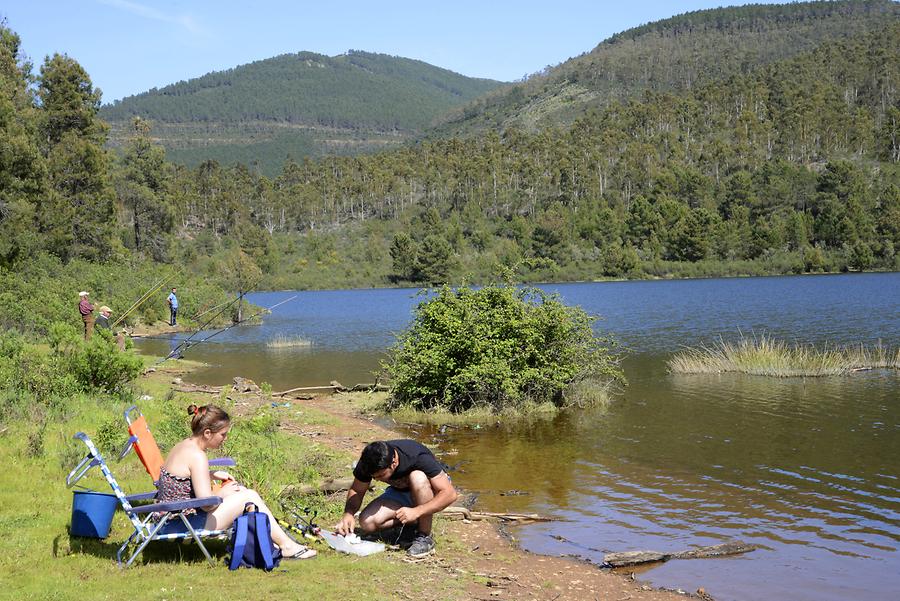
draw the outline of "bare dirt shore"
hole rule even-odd
[[[521,549],[493,523],[442,518],[436,521],[438,551],[435,556],[422,560],[408,560],[402,553],[391,553],[391,561],[416,562],[419,569],[411,571],[413,577],[427,583],[438,583],[453,580],[462,585],[466,599],[486,600],[509,599],[563,601],[609,600],[613,601],[644,600],[650,601],[680,599],[690,596],[707,600],[712,598],[701,589],[691,594],[656,589],[636,579],[633,573],[618,574],[575,559],[535,555]],[[398,433],[385,428],[363,413],[366,393],[349,393],[323,396],[308,395],[272,398],[255,395],[243,395],[235,399],[238,412],[253,413],[259,404],[276,402],[327,414],[334,419],[305,421],[289,417],[282,420],[282,427],[293,434],[310,438],[321,444],[355,454],[359,452],[368,441],[401,437]],[[435,599],[449,599],[441,586],[424,586],[418,590],[435,590]],[[407,599],[402,591],[388,591],[391,598]]]
[[[158,321],[152,324],[138,323],[133,326],[126,327],[130,336],[137,337],[148,337],[179,332],[186,332],[191,330],[186,326],[181,325],[171,326],[165,321]]]

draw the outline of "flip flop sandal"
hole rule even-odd
[[[281,558],[287,560],[301,560],[313,558],[317,555],[317,551],[313,549],[302,545],[299,551],[292,555],[286,555]]]

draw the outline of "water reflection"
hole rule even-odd
[[[478,468],[455,477],[455,481],[480,492],[479,503],[492,510],[538,510],[555,514],[568,521],[530,526],[520,531],[524,546],[540,552],[579,555],[600,563],[604,552],[641,549],[675,552],[693,546],[739,539],[762,546],[760,551],[738,558],[673,562],[643,575],[656,583],[693,590],[702,585],[722,599],[760,599],[787,595],[793,599],[837,598],[849,592],[847,576],[870,579],[864,588],[877,598],[890,598],[900,584],[900,485],[895,476],[900,455],[900,409],[895,399],[900,383],[896,372],[875,372],[837,379],[772,379],[731,374],[716,376],[668,376],[661,357],[643,354],[624,363],[631,383],[624,396],[603,415],[585,411],[524,430],[495,428],[485,432],[458,431],[434,440],[443,448],[454,447],[460,457],[477,457]],[[504,488],[524,488],[531,495],[512,498],[499,495]],[[748,587],[748,570],[757,576]],[[818,586],[828,582],[827,594]]]

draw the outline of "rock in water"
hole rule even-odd
[[[604,563],[614,567],[621,567],[653,562],[660,562],[665,561],[672,557],[672,554],[663,553],[654,551],[630,551],[626,552],[611,553],[604,555]]]
[[[240,393],[260,393],[261,391],[260,387],[254,382],[252,380],[240,377],[233,377],[233,390]]]

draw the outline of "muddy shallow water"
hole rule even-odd
[[[641,574],[654,584],[691,591],[703,586],[718,599],[750,600],[768,598],[811,599],[896,599],[900,580],[900,371],[875,371],[828,379],[775,379],[740,375],[676,376],[666,373],[665,360],[679,349],[757,331],[800,343],[900,343],[900,274],[857,275],[551,285],[567,302],[605,316],[598,329],[613,333],[629,351],[623,365],[630,383],[608,408],[562,415],[552,421],[507,427],[487,423],[476,429],[412,429],[408,432],[436,446],[458,485],[479,495],[479,506],[488,510],[539,511],[565,520],[525,527],[516,532],[524,547],[541,553],[578,555],[599,563],[604,552],[643,549],[671,551],[737,539],[763,547],[747,555],[724,559],[671,561]],[[370,381],[393,336],[407,324],[417,299],[413,290],[307,291],[269,316],[263,326],[234,329],[189,351],[188,357],[213,364],[191,378],[196,382],[221,384],[236,374],[271,383],[275,390],[338,380],[347,385]],[[274,336],[303,337],[310,346],[277,350],[265,346]],[[255,294],[255,303],[268,307],[294,293]],[[164,352],[170,342],[146,341],[140,345],[150,352]]]

